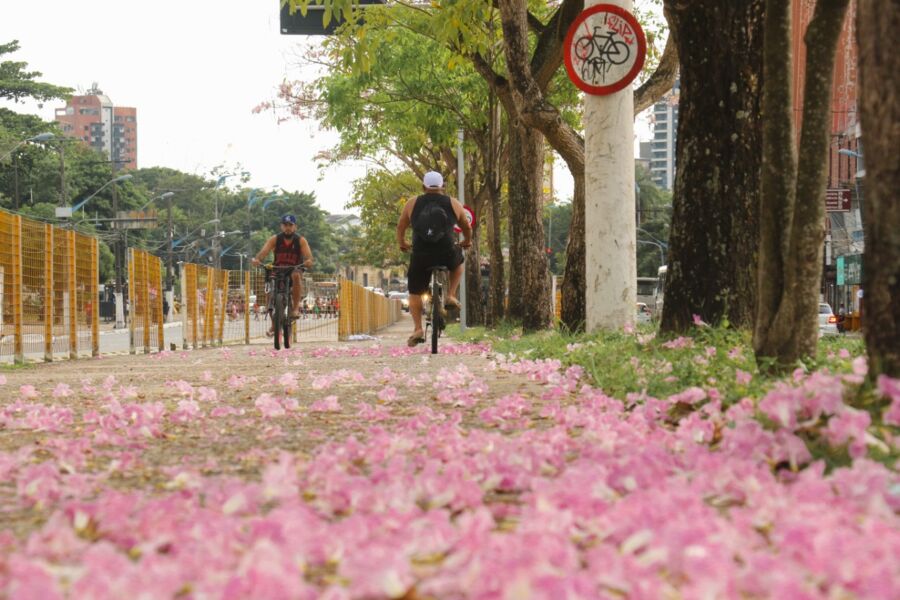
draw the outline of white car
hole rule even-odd
[[[409,296],[407,292],[398,292],[394,291],[389,293],[388,298],[391,299],[396,299],[400,301],[402,306],[402,310],[409,311]]]
[[[646,303],[640,302],[636,303],[637,310],[636,317],[636,323],[641,324],[646,323],[650,323],[652,319],[651,318],[652,316],[649,308]]]
[[[830,305],[826,303],[819,303],[819,312],[818,316],[819,332],[819,336],[828,335],[838,335],[839,331],[837,326],[838,318],[834,313]]]

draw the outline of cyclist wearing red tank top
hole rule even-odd
[[[304,237],[297,234],[296,216],[288,214],[283,216],[281,220],[281,233],[270,237],[256,256],[252,259],[252,263],[257,266],[267,257],[270,252],[274,253],[274,266],[293,266],[302,265],[308,268],[313,266],[313,257],[307,241]],[[299,317],[300,313],[300,302],[302,295],[302,279],[299,271],[293,271],[292,276],[292,316]]]

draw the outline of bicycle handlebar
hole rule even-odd
[[[298,270],[302,272],[306,272],[310,270],[310,268],[303,265],[283,265],[262,264],[258,267],[268,271],[271,270]]]

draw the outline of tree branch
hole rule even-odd
[[[553,15],[550,21],[540,33],[534,53],[531,60],[531,70],[541,90],[545,90],[563,61],[563,44],[569,28],[584,8],[584,0],[566,0]],[[526,17],[530,18],[532,14],[528,13]]]
[[[652,75],[634,93],[634,115],[638,114],[660,100],[673,86],[677,78],[679,66],[678,55],[674,37],[671,33],[667,40],[660,62]]]

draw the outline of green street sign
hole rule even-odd
[[[862,285],[862,255],[859,254],[845,256],[845,268],[844,279],[846,285]]]
[[[844,274],[845,262],[843,256],[838,256],[836,262],[836,285],[840,286],[845,285],[845,279]]]

